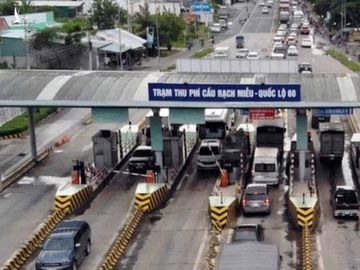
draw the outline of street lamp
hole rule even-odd
[[[157,49],[158,53],[157,57],[158,62],[158,66],[159,72],[161,68],[160,65],[160,50],[159,33],[158,17],[157,10],[157,0],[155,0],[155,15],[156,23],[155,21],[156,25],[157,39]]]
[[[121,22],[120,18],[121,12],[120,5],[118,5],[118,19],[119,35],[119,56],[120,66],[120,70],[123,71],[123,67],[122,54],[122,47],[121,43],[122,41],[121,26]]]

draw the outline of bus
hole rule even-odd
[[[199,125],[199,138],[202,139],[224,139],[226,135],[228,129],[231,125],[231,114],[229,110],[230,109],[205,109],[205,124],[203,124]]]

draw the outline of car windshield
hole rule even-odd
[[[255,172],[275,172],[275,164],[273,163],[259,163],[255,164]]]
[[[336,201],[339,203],[356,204],[358,203],[358,199],[356,195],[356,192],[352,190],[341,190],[336,192]]]
[[[148,157],[152,155],[152,151],[150,150],[136,150],[133,155],[135,157]]]
[[[257,238],[255,228],[254,229],[250,228],[236,228],[234,232],[233,240],[236,241],[249,241],[247,240],[253,241],[257,241]]]
[[[48,239],[45,243],[43,249],[46,250],[70,250],[74,248],[73,238],[48,238]]]
[[[219,155],[220,153],[219,148],[215,146],[212,146],[211,149],[211,151],[208,146],[202,146],[200,149],[199,154],[202,155],[212,155],[212,151],[214,155]]]

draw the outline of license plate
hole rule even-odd
[[[255,207],[260,207],[260,204],[258,203],[252,203],[252,206]]]

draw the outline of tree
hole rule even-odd
[[[62,32],[65,36],[65,43],[68,44],[80,44],[81,42],[81,38],[86,35],[85,31],[87,28],[87,24],[85,19],[80,17],[75,18],[67,21],[63,24],[62,28]]]
[[[17,4],[15,0],[7,0],[4,2],[0,3],[0,14],[5,16],[6,15],[14,15],[14,10]]]
[[[183,32],[185,28],[185,23],[182,18],[174,14],[169,12],[166,12],[159,16],[159,33],[160,45],[164,45],[168,46],[171,42],[172,41],[176,41]]]
[[[41,50],[43,48],[52,48],[54,44],[54,40],[60,38],[60,36],[61,28],[57,27],[52,27],[54,28],[46,28],[37,32],[34,37],[33,41],[32,42],[32,47],[37,50]]]
[[[90,19],[91,23],[96,25],[99,30],[115,28],[114,27],[118,19],[118,4],[116,3],[112,0],[94,0],[94,1],[90,10],[90,15],[91,13]],[[124,9],[120,8],[120,23],[122,24],[126,22],[127,20],[127,13]]]

